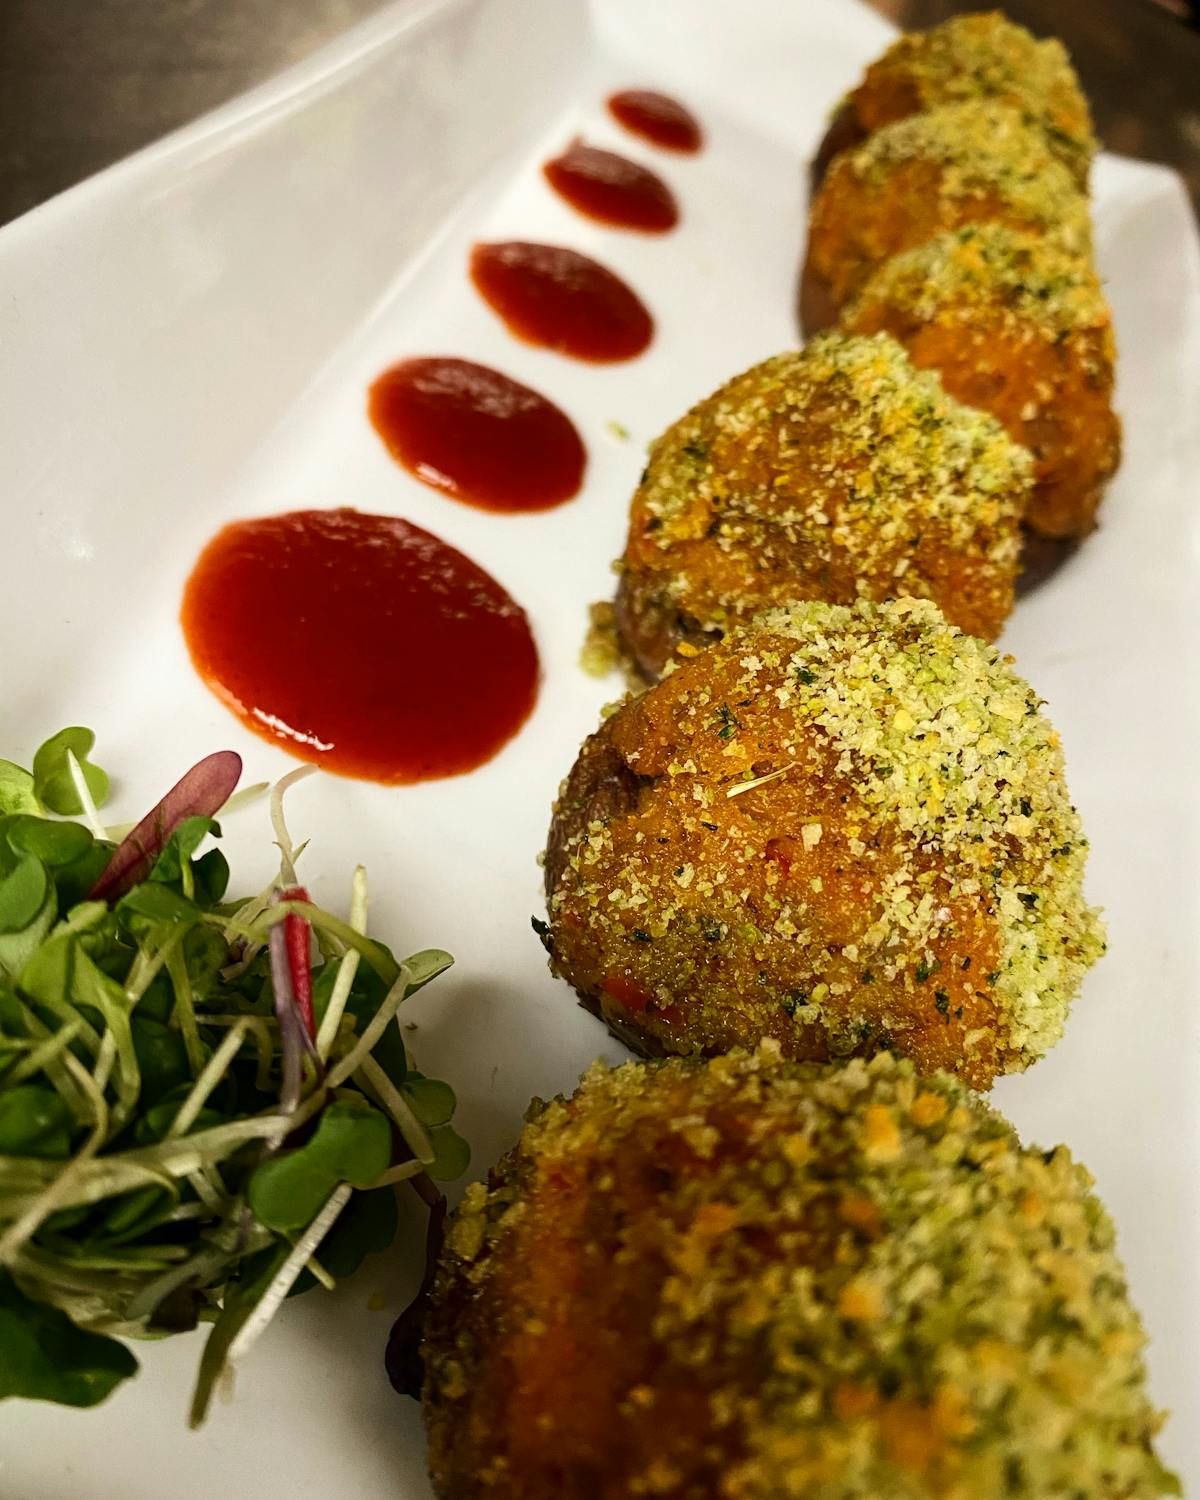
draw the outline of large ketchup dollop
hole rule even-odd
[[[434,535],[399,518],[338,509],[294,512],[229,524],[205,547],[186,585],[181,618],[192,660],[201,677],[251,730],[332,772],[387,783],[409,783],[466,772],[486,762],[519,730],[535,704],[539,676],[537,651],[525,613],[486,571]]]

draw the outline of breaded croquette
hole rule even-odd
[[[628,540],[621,566],[615,618],[625,647],[643,675],[652,681],[677,651],[701,647],[767,606],[814,598],[839,603],[904,594],[932,598],[962,629],[990,638],[998,634],[1012,605],[1019,550],[1019,522],[1030,501],[1030,456],[990,417],[947,396],[936,376],[917,372],[899,345],[889,337],[851,338],[831,334],[745,371],[691,410],[656,442],[632,504]]]
[[[884,331],[899,339],[918,368],[936,370],[950,396],[997,417],[1011,436],[1033,453],[1036,479],[1025,519],[1034,530],[1051,537],[1084,536],[1091,528],[1105,485],[1120,461],[1120,426],[1112,408],[1115,351],[1111,313],[1089,261],[1064,251],[1047,237],[986,222],[945,233],[883,264],[842,315],[841,327],[861,335]]]
[[[904,599],[849,608],[813,602],[775,611],[737,630],[613,713],[587,742],[561,790],[549,836],[545,867],[551,964],[619,1036],[645,1053],[717,1053],[770,1036],[793,1058],[819,1059],[893,1048],[925,1069],[947,1068],[979,1088],[1034,1061],[1057,1042],[1084,972],[1104,950],[1103,927],[1082,893],[1087,844],[1066,788],[1060,744],[1035,694],[994,649],[950,626],[931,602]]]
[[[1091,233],[1088,201],[1067,169],[1015,110],[995,102],[970,102],[919,113],[875,132],[864,144],[840,154],[832,164],[812,204],[807,255],[801,279],[801,319],[807,333],[829,326],[875,270],[889,257],[922,244],[940,232],[980,221],[1043,233],[1069,252],[1090,255]]]
[[[1058,39],[1039,40],[997,11],[955,16],[929,30],[902,35],[866,72],[862,81],[846,98],[836,112],[814,162],[814,178],[817,183],[837,152],[859,143],[885,125],[943,105],[991,99],[1014,108],[1028,126],[1040,132],[1049,150],[1063,163],[1081,189],[1085,189],[1096,146],[1089,108],[1066,50]]]
[[[535,1106],[518,1144],[483,1183],[470,1187],[448,1235],[426,1339],[424,1404],[434,1490],[441,1500],[1015,1500],[1150,1500],[1179,1490],[1153,1449],[1161,1419],[1146,1397],[1143,1329],[1128,1296],[1110,1219],[1068,1151],[1024,1148],[1009,1125],[945,1073],[924,1079],[890,1056],[832,1066],[782,1063],[777,1045],[750,1054],[590,1071],[573,1098]]]

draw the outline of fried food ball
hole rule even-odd
[[[1091,255],[1089,204],[1065,166],[1049,151],[1042,134],[1026,125],[1014,109],[989,101],[946,106],[885,126],[857,148],[840,153],[831,166],[812,204],[807,255],[801,279],[800,311],[803,326],[809,334],[834,323],[840,311],[878,266],[891,256],[920,245],[941,231],[986,221],[1047,234],[1073,254]]]
[[[974,634],[994,638],[1011,609],[1019,554],[1019,521],[1029,502],[1031,458],[993,419],[948,397],[935,376],[917,371],[898,343],[886,336],[861,338],[832,334],[745,371],[691,410],[656,442],[633,503],[616,604],[617,622],[625,647],[647,680],[654,680],[679,647],[701,647],[766,606],[813,598],[842,603],[904,594],[933,598],[952,621]]]
[[[1060,743],[1032,690],[994,649],[950,626],[928,600],[846,607],[813,602],[767,613],[623,704],[585,744],[554,809],[545,864],[551,964],[618,1036],[645,1053],[717,1053],[773,1037],[791,1058],[818,1059],[889,1049],[987,1088],[997,1074],[1024,1069],[1057,1042],[1083,974],[1104,949],[1103,928],[1082,894],[1087,843],[1067,794]]]
[[[434,1489],[440,1500],[999,1500],[1147,1500],[1179,1490],[1152,1446],[1162,1420],[1145,1393],[1144,1331],[1129,1298],[1110,1220],[1067,1150],[1024,1149],[1010,1125],[944,1073],[924,1080],[890,1056],[829,1067],[781,1062],[778,1048],[765,1043],[755,1054],[591,1070],[573,1098],[535,1106],[518,1144],[483,1183],[469,1188],[447,1239],[426,1336],[424,1405]]]
[[[885,331],[901,341],[916,367],[936,370],[950,395],[997,418],[1012,437],[1034,454],[1035,482],[1025,519],[1035,531],[1053,537],[1082,536],[1091,530],[1104,488],[1120,460],[1120,424],[1111,407],[1115,353],[1111,313],[1090,262],[1064,251],[1044,236],[985,222],[945,233],[884,263],[842,315],[842,327],[861,335]]]
[[[814,162],[814,187],[839,151],[860,143],[882,127],[920,112],[955,103],[992,99],[1016,110],[1026,125],[1040,132],[1048,149],[1059,159],[1081,189],[1085,189],[1096,147],[1089,107],[1065,47],[1056,39],[1040,40],[996,11],[956,16],[930,29],[902,36],[867,70],[861,83],[847,96],[835,114]]]

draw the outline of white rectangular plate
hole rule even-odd
[[[370,868],[373,927],[398,949],[444,945],[459,961],[414,1007],[418,1059],[456,1084],[478,1174],[514,1139],[529,1096],[567,1090],[591,1058],[620,1052],[548,974],[528,917],[541,909],[537,857],[556,785],[616,684],[591,681],[576,666],[587,602],[606,596],[646,442],[694,400],[739,369],[794,342],[793,281],[803,238],[802,168],[833,101],[889,39],[883,22],[844,0],[745,0],[734,15],[721,0],[411,0],[388,9],[308,64],[29,215],[0,234],[0,450],[5,454],[2,753],[20,758],[63,722],[94,725],[102,761],[120,772],[114,818],[133,817],[199,755],[222,745],[242,751],[249,781],[281,774],[288,758],[244,732],[194,677],[176,624],[181,585],[200,546],[229,518],[319,504],[398,513],[435,531],[490,569],[531,613],[545,667],[541,701],[523,732],[493,763],[469,777],[402,790],[320,777],[292,794],[294,832],[312,839],[306,874],[318,900],[341,909],[354,862]],[[1071,565],[1017,611],[1005,638],[1065,737],[1072,788],[1093,841],[1090,893],[1108,909],[1112,952],[1089,978],[1063,1044],[1029,1075],[1002,1083],[995,1096],[1030,1141],[1067,1142],[1097,1175],[1150,1333],[1153,1394],[1176,1412],[1162,1451],[1200,1486],[1200,1006],[1198,1002],[1200,811],[1192,754],[1199,727],[1200,264],[1187,199],[1171,173],[1106,157],[1095,175],[1097,246],[1116,312],[1127,455],[1096,535]],[[346,1289],[289,1304],[201,1435],[183,1427],[199,1337],[139,1348],[143,1375],[90,1414],[16,1402],[0,1405],[0,1493],[8,1500],[138,1500],[251,1493],[261,1500],[428,1495],[417,1408],[391,1395],[381,1368],[386,1329],[412,1286],[397,1257],[376,1257]],[[579,425],[591,452],[586,488],[573,504],[541,517],[494,517],[451,503],[410,479],[389,460],[364,417],[366,384],[397,357],[450,352],[493,364],[555,397]],[[487,237],[546,239],[596,254],[643,293],[659,323],[650,353],[630,366],[583,366],[514,342],[472,292],[464,270],[469,243]],[[656,241],[591,226],[551,195],[537,167],[577,132],[655,164],[682,200],[681,229]],[[618,132],[601,107],[610,88],[642,85],[677,91],[702,116],[709,147],[695,159],[660,156]],[[261,807],[229,822],[234,868],[247,890],[270,873],[269,834]]]

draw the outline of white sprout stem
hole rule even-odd
[[[409,1105],[381,1067],[369,1056],[363,1059],[359,1070],[389,1112],[417,1159],[424,1165],[430,1165],[436,1157],[426,1132]]]
[[[23,1060],[5,1075],[5,1086],[20,1083],[26,1078],[41,1072],[55,1062],[80,1032],[84,1024],[82,1019],[67,1023],[47,1038],[32,1046]]]
[[[417,1159],[413,1159],[399,1164],[388,1169],[378,1177],[368,1184],[365,1190],[369,1191],[397,1184],[418,1175],[423,1171],[426,1164]]]
[[[219,1216],[223,1213],[227,1200],[217,1190],[204,1169],[204,1167],[188,1174],[186,1180],[211,1215]]]
[[[326,1291],[332,1291],[336,1289],[336,1280],[315,1257],[310,1257],[305,1268]]]
[[[0,1238],[0,1265],[10,1266],[42,1224],[62,1203],[69,1194],[83,1169],[100,1149],[106,1137],[108,1126],[108,1109],[102,1093],[96,1087],[91,1075],[68,1051],[64,1056],[66,1064],[88,1098],[94,1113],[94,1126],[78,1151],[49,1186],[42,1191]]]
[[[360,961],[360,955],[356,949],[350,949],[342,959],[330,998],[317,1035],[316,1044],[318,1056],[322,1062],[326,1061],[336,1038]],[[357,932],[365,936],[367,929],[367,877],[365,867],[358,865],[352,879],[349,925]]]
[[[235,791],[217,811],[214,817],[218,819],[240,810],[245,806],[258,800],[268,791],[270,786],[270,782],[259,782]]]
[[[205,1065],[179,1110],[167,1133],[167,1139],[179,1137],[187,1132],[232,1062],[249,1030],[248,1023],[243,1020],[233,1025]]]
[[[318,1109],[324,1095],[316,1095],[317,1108],[288,1117],[277,1112],[236,1121],[171,1141],[100,1157],[80,1166],[66,1201],[55,1205],[65,1208],[88,1204],[165,1179],[177,1180],[210,1168],[249,1141],[262,1140],[274,1145]],[[45,1191],[61,1183],[64,1174],[58,1162],[22,1161],[15,1192],[0,1200],[0,1212],[20,1214],[39,1200]],[[12,1177],[11,1169],[4,1168],[5,1181]]]
[[[281,878],[286,885],[295,885],[297,881],[295,866],[296,853],[285,821],[283,809],[283,796],[292,785],[316,773],[318,766],[306,765],[289,772],[276,782],[270,794],[270,817],[281,859]]]
[[[69,772],[81,805],[83,815],[93,835],[99,840],[104,841],[108,839],[108,834],[99,814],[79,762],[73,751],[68,748],[66,755]]]
[[[178,948],[174,948],[167,955],[166,966],[175,994],[172,1018],[179,1025],[190,1067],[198,1076],[204,1065],[203,1049],[194,1008],[194,998],[190,974]]]
[[[204,1019],[206,1026],[243,1026],[254,1041],[257,1059],[256,1088],[261,1092],[266,1092],[269,1084],[271,1066],[274,1055],[271,1026],[276,1025],[273,1018],[270,1022],[263,1017],[213,1013],[205,1012]]]
[[[406,965],[401,964],[399,976],[389,990],[377,1011],[355,1044],[337,1063],[330,1071],[326,1080],[326,1086],[331,1091],[351,1077],[362,1065],[364,1059],[370,1056],[407,994],[411,981],[411,975]]]
[[[317,1215],[297,1241],[247,1320],[229,1346],[226,1363],[231,1366],[245,1357],[272,1319],[301,1273],[349,1200],[353,1190],[349,1184],[340,1184],[333,1192]]]
[[[102,1095],[107,1088],[116,1056],[116,1045],[115,1038],[111,1030],[106,1030],[102,1037],[96,1064],[91,1076],[92,1081],[98,1093]]]
[[[124,991],[126,999],[131,1009],[138,1004],[160,971],[183,941],[186,935],[186,928],[180,926],[156,951],[151,957],[147,958],[140,948],[126,980]]]

